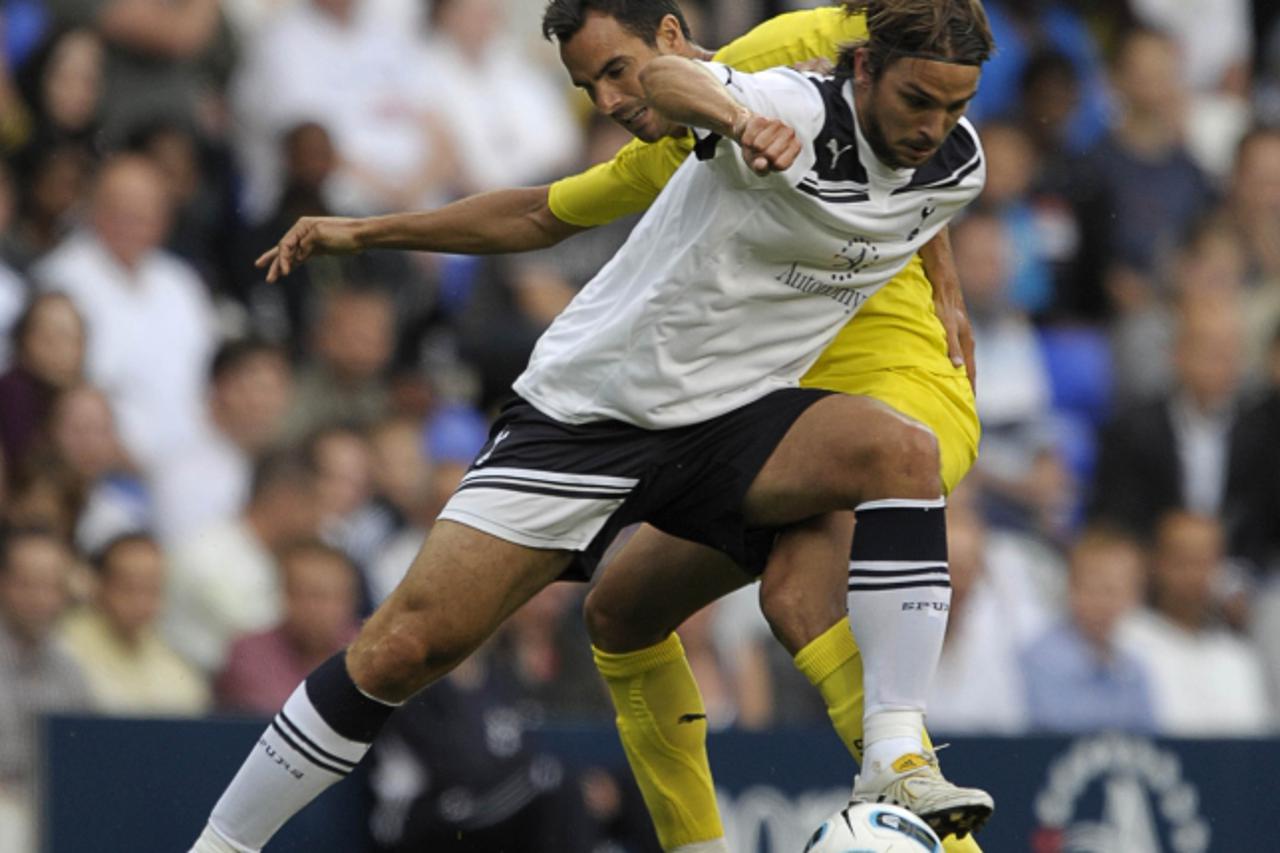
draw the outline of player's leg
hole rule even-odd
[[[792,656],[797,668],[821,694],[834,729],[857,762],[862,761],[863,706],[862,660],[848,622],[846,595],[848,553],[854,525],[853,513],[831,513],[796,525],[778,534],[759,591],[761,609],[776,637]]]
[[[587,597],[584,612],[596,663],[613,699],[620,738],[664,850],[685,853],[726,851],[707,754],[705,707],[674,628],[707,604],[753,580],[719,551],[675,538],[646,525],[636,532]]]
[[[922,736],[925,698],[941,650],[950,595],[937,443],[930,431],[880,402],[861,397],[831,396],[812,406],[795,424],[754,481],[745,504],[749,519],[758,524],[786,524],[802,514],[813,515],[843,506],[856,509],[859,530],[851,548],[850,617],[863,660],[865,688],[864,737],[865,752],[860,794],[887,793],[901,800],[918,793],[906,804],[922,813],[944,834],[976,825],[991,812],[990,798],[978,790],[954,788],[931,772]]]
[[[509,614],[558,576],[570,562],[569,552],[525,548],[455,522],[439,521],[401,584],[365,625],[349,650],[330,659],[308,677],[265,731],[213,811],[208,825],[193,849],[198,853],[259,851],[284,822],[331,785],[345,777],[362,758],[394,707],[446,672],[480,645]]]

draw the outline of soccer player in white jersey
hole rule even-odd
[[[975,133],[959,120],[991,43],[971,36],[974,21],[950,16],[914,50],[889,57],[911,100],[948,106],[939,120],[862,128],[855,116],[868,106],[868,54],[851,53],[834,80],[778,70],[750,76],[672,56],[653,60],[643,74],[649,108],[681,124],[706,129],[698,160],[685,163],[617,256],[548,330],[516,387],[523,398],[508,407],[399,588],[370,619],[350,649],[318,668],[288,700],[220,800],[195,850],[258,851],[288,817],[356,765],[392,708],[454,666],[536,591],[566,573],[588,574],[618,529],[637,520],[749,563],[748,526],[776,528],[855,508],[860,529],[851,558],[871,593],[854,618],[869,631],[861,643],[867,667],[867,755],[859,795],[895,797],[894,786],[917,770],[924,695],[942,641],[948,592],[936,443],[926,429],[902,426],[901,417],[874,401],[795,387],[795,382],[857,308],[980,190],[985,170]],[[990,813],[989,797],[956,788],[955,810]],[[895,438],[872,453],[846,439],[852,429]],[[937,4],[907,0],[937,20],[937,6],[980,8],[974,0]],[[905,572],[914,578],[906,595],[891,580]],[[679,849],[724,850],[723,841]]]

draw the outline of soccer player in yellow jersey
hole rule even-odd
[[[312,218],[302,219],[259,262],[273,280],[313,254],[392,248],[468,253],[522,251],[551,245],[583,230],[647,208],[694,147],[690,133],[661,126],[645,106],[637,78],[647,59],[666,52],[708,59],[713,55],[690,42],[682,21],[653,33],[635,33],[610,15],[608,0],[550,4],[577,8],[587,15],[587,25],[568,39],[560,38],[562,56],[573,77],[598,107],[638,137],[607,162],[546,187],[499,191],[461,200],[434,211],[360,219]],[[944,232],[864,306],[804,377],[805,385],[872,397],[930,428],[939,442],[943,486],[949,491],[967,471],[976,455],[978,428],[972,393],[972,363],[965,321]],[[712,851],[721,833],[705,751],[705,724],[676,721],[702,705],[676,637],[667,634],[640,649],[627,632],[610,636],[633,615],[626,610],[643,571],[656,562],[691,580],[694,557],[645,547],[609,568],[587,602],[597,661],[614,697],[625,746],[666,850]],[[862,668],[848,624],[826,591],[799,585],[788,566],[821,559],[840,566],[845,560],[808,547],[775,553],[762,588],[762,604],[772,600],[771,623],[807,677],[822,693],[837,731],[859,761],[862,732]],[[839,45],[867,37],[865,17],[834,7],[780,15],[714,53],[714,59],[747,72],[836,56]],[[834,530],[824,541],[847,542],[850,519],[825,519],[813,525]],[[970,837],[945,839],[947,851],[974,851],[978,845]],[[678,708],[669,721],[650,711],[655,708]]]

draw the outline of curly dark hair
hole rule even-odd
[[[865,40],[843,46],[837,66],[837,74],[852,76],[854,51],[866,47],[871,76],[877,80],[895,60],[905,56],[978,66],[988,60],[994,50],[994,41],[981,0],[866,0],[862,2],[844,2],[844,8],[850,14],[864,14],[869,34]]]

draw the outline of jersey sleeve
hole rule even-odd
[[[835,61],[842,45],[867,38],[865,15],[848,15],[843,8],[829,6],[781,14],[764,22],[718,50],[713,60],[743,71],[754,72],[781,66],[788,66],[819,58]]]
[[[777,188],[779,179],[794,187],[814,163],[814,140],[822,128],[825,111],[822,99],[814,85],[802,74],[788,68],[773,69],[754,74],[743,73],[721,63],[705,62],[704,66],[714,74],[737,101],[756,114],[785,122],[797,133],[801,146],[801,151],[792,166],[784,172],[759,176],[747,165],[737,144],[701,130],[694,130],[698,141],[694,149],[699,160],[709,160],[737,185],[748,188]]]
[[[651,144],[634,138],[611,159],[576,175],[556,181],[549,189],[549,206],[552,213],[562,221],[580,227],[593,227],[606,224],[624,216],[643,211],[649,206],[693,148],[693,138],[687,134],[680,138],[668,137]]]

